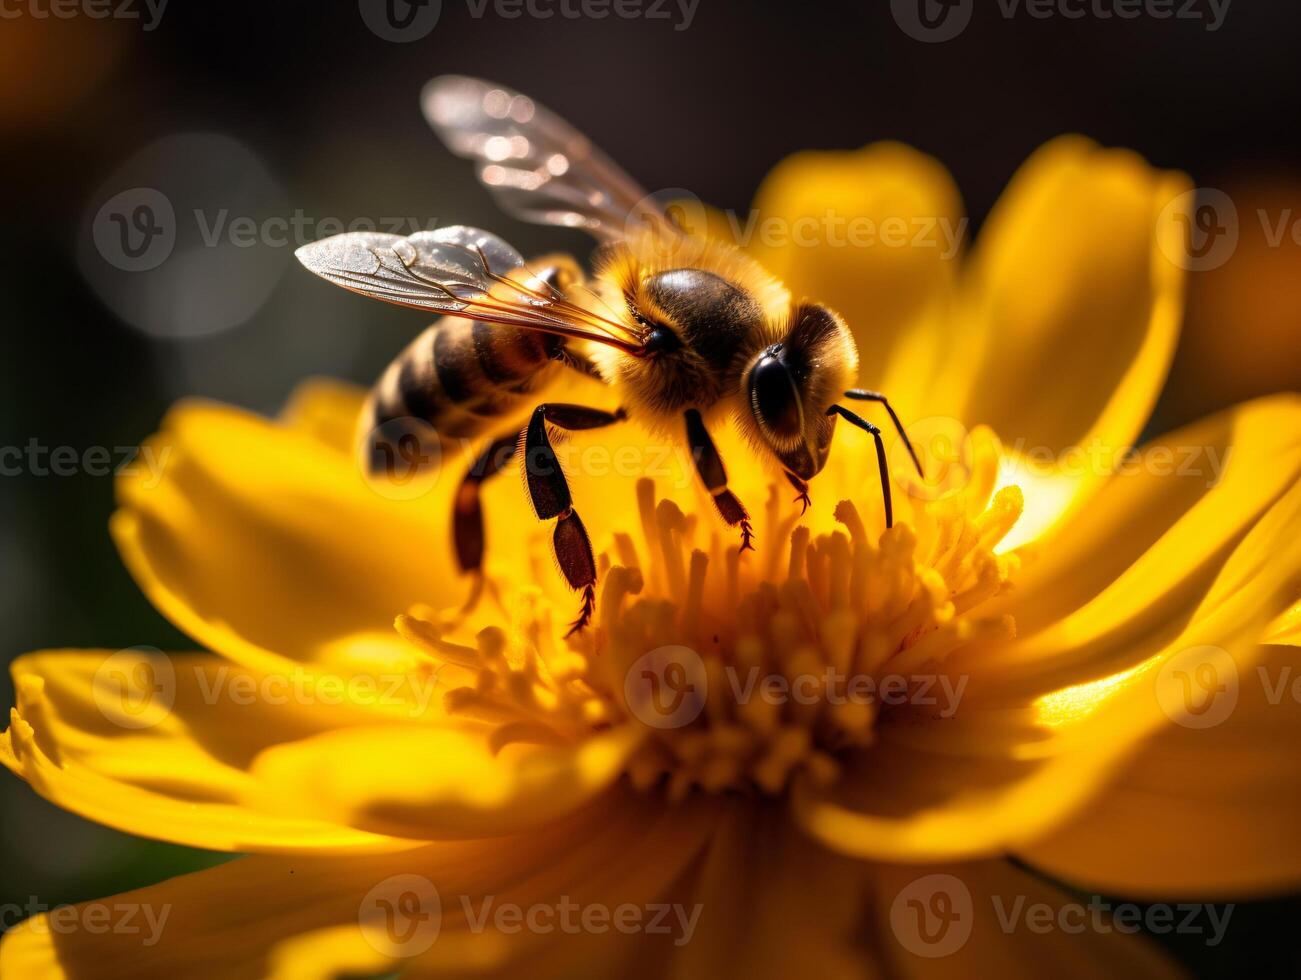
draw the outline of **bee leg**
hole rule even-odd
[[[794,500],[802,504],[801,517],[811,505],[811,499],[808,492],[808,483],[786,470],[785,475],[787,479],[796,490],[798,495]]]
[[[536,515],[541,520],[557,519],[553,537],[554,552],[561,571],[571,588],[584,594],[581,610],[566,635],[581,631],[590,621],[595,604],[596,567],[593,551],[587,531],[573,505],[568,484],[547,432],[548,423],[567,430],[581,430],[602,427],[623,420],[626,416],[622,410],[612,412],[569,404],[542,404],[534,410],[524,434],[525,483]]]
[[[917,470],[919,476],[925,478],[921,464],[898,416],[886,397],[882,393],[859,389],[851,389],[844,393],[845,397],[858,400],[878,402],[884,406],[907,450]]]
[[[881,485],[883,494],[886,522],[886,527],[891,528],[893,523],[892,496],[886,455],[880,428],[838,405],[833,405],[825,412],[829,416],[839,415],[848,422],[870,433],[875,441]]]
[[[453,533],[457,561],[462,572],[476,572],[481,569],[484,550],[485,535],[480,492],[482,484],[490,477],[501,471],[515,455],[519,440],[518,435],[509,435],[494,440],[472,465],[463,478],[456,495],[453,513]]]
[[[753,533],[748,513],[740,501],[727,487],[727,476],[723,461],[706,429],[698,410],[690,409],[684,413],[688,442],[697,471],[706,489],[711,495],[720,514],[729,526],[740,527],[742,538],[740,551],[755,550],[752,543]]]

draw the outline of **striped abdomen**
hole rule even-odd
[[[526,396],[539,385],[543,371],[553,365],[565,342],[561,337],[447,316],[432,324],[391,363],[371,392],[358,427],[361,437],[391,441],[401,435],[410,418],[429,425],[441,440],[471,439],[501,426],[502,418],[524,407]]]
[[[390,364],[369,395],[358,426],[362,454],[372,475],[397,467],[400,473],[411,459],[425,458],[417,444],[434,437],[439,443],[472,439],[500,428],[504,417],[528,407],[526,397],[541,386],[564,346],[563,337],[449,316],[433,323]],[[533,263],[537,279],[563,292],[582,276],[580,270],[568,256],[552,255]]]

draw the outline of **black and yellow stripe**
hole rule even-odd
[[[359,428],[363,437],[380,431],[399,430],[398,421],[412,419],[427,423],[441,438],[468,439],[484,435],[503,417],[524,408],[525,397],[536,388],[540,373],[554,362],[563,347],[564,339],[545,334],[447,316],[430,326],[390,364],[371,393]]]
[[[358,426],[364,456],[371,471],[393,455],[382,446],[417,428],[423,436],[430,428],[439,440],[471,440],[499,429],[503,418],[529,409],[529,397],[545,384],[545,372],[563,356],[565,340],[555,335],[449,316],[432,324],[392,362],[371,391]],[[537,277],[563,293],[582,275],[568,256],[539,260],[543,270]]]

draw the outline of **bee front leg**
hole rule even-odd
[[[688,443],[698,473],[706,489],[711,495],[720,514],[729,526],[740,527],[742,539],[740,551],[754,550],[752,542],[754,536],[747,510],[735,495],[727,487],[727,477],[724,463],[697,410],[691,409],[684,413]]]
[[[797,496],[794,500],[802,505],[801,516],[805,513],[811,504],[811,499],[808,492],[809,488],[808,483],[786,470],[785,475],[788,481],[797,492]]]
[[[537,517],[541,520],[557,519],[553,537],[554,552],[561,571],[571,588],[584,594],[580,613],[566,635],[580,631],[589,623],[595,604],[596,566],[589,536],[573,504],[568,484],[546,430],[549,423],[567,431],[598,428],[623,420],[626,416],[622,410],[612,412],[569,404],[542,404],[535,409],[524,434],[524,461],[526,486]]]

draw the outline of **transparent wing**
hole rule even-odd
[[[497,280],[524,266],[523,256],[500,238],[487,232],[465,226],[452,226],[409,236],[366,232],[337,235],[299,248],[295,254],[309,270],[348,289],[399,304],[450,313],[464,309],[466,304],[491,290]]]
[[[308,270],[351,291],[399,305],[598,342],[635,354],[643,346],[643,331],[580,306],[529,273],[522,257],[512,246],[489,232],[466,226],[451,226],[406,236],[368,232],[340,234],[299,248],[295,254]]]
[[[585,229],[602,241],[625,238],[630,221],[673,228],[661,207],[627,174],[572,126],[528,97],[496,84],[463,76],[440,76],[427,83],[421,98],[425,116],[438,135],[455,154],[476,161],[478,177],[508,214],[527,221]]]

